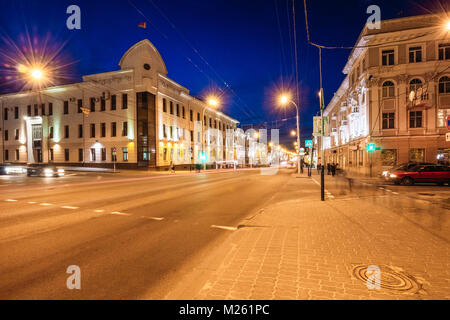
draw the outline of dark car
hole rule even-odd
[[[16,165],[7,163],[9,164],[1,164],[0,167],[0,175],[10,175],[21,174],[25,173],[25,169],[21,166]]]
[[[450,167],[443,165],[416,165],[411,168],[407,169],[399,170],[392,171],[389,175],[388,179],[396,184],[412,185],[416,183],[437,183],[438,185],[442,185],[447,182],[450,186]]]
[[[27,170],[27,176],[32,176],[53,177],[57,177],[64,176],[64,169],[58,168],[56,166],[50,165],[29,165],[26,170]]]
[[[399,171],[405,171],[410,169],[418,165],[435,165],[435,163],[419,162],[411,162],[407,163],[404,163],[392,168],[393,169],[386,170],[382,172],[382,176],[387,180],[389,180],[389,176],[392,172]]]

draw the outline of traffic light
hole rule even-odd
[[[372,144],[368,144],[366,148],[367,150],[367,152],[375,152],[375,151],[377,148],[374,143],[370,143]]]

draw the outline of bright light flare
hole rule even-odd
[[[218,98],[211,96],[209,98],[208,96],[207,102],[209,106],[214,108],[218,107],[219,103],[219,102]]]
[[[37,80],[41,80],[43,77],[43,73],[42,71],[38,69],[35,69],[31,71],[31,74],[32,78],[36,79]]]
[[[447,20],[446,26],[447,27],[445,27],[447,31],[450,31],[450,19],[448,22]]]
[[[285,105],[287,105],[290,101],[291,100],[289,95],[287,94],[282,94],[279,99],[279,103],[284,106]]]
[[[290,134],[292,135],[290,136],[296,136],[297,134],[298,133],[294,130],[292,130]]]

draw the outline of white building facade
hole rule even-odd
[[[172,163],[177,166],[186,168],[190,165],[204,161],[212,164],[216,161],[235,160],[236,154],[234,143],[226,143],[226,133],[233,142],[234,134],[239,122],[223,113],[208,107],[205,102],[190,95],[189,90],[168,78],[165,63],[156,48],[146,39],[135,45],[126,52],[119,63],[120,70],[116,71],[86,76],[78,83],[32,91],[13,93],[0,96],[1,116],[0,126],[2,135],[0,147],[2,154],[1,163],[53,163],[61,165],[76,166],[111,167],[115,163],[122,168],[166,168]]]
[[[337,163],[345,170],[363,174],[376,173],[388,167],[407,162],[433,162],[450,163],[450,143],[446,141],[445,135],[448,131],[446,125],[446,119],[450,112],[450,32],[445,28],[448,15],[425,15],[381,21],[381,29],[371,30],[365,27],[356,44],[343,71],[346,77],[323,114],[329,117],[330,125],[330,136],[324,139],[325,163]],[[370,154],[365,148],[370,144],[375,144],[378,149]]]

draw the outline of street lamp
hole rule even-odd
[[[203,106],[202,115],[202,155],[201,159],[204,163],[204,170],[206,170],[206,161],[207,157],[205,157],[205,139],[204,134],[205,120],[205,110],[209,107],[215,109],[219,106],[220,102],[218,98],[214,96],[211,96],[207,98],[207,104],[204,108]]]
[[[291,98],[289,94],[282,94],[280,97],[279,101],[282,106],[287,106],[285,105],[291,104],[295,106],[297,113],[296,117],[297,123],[297,143],[299,147],[300,145],[300,137],[299,118],[299,110],[298,106]],[[297,170],[299,175],[301,170],[300,165],[300,155],[298,151],[297,154]]]
[[[446,30],[449,31],[450,31],[450,19],[446,24]]]

